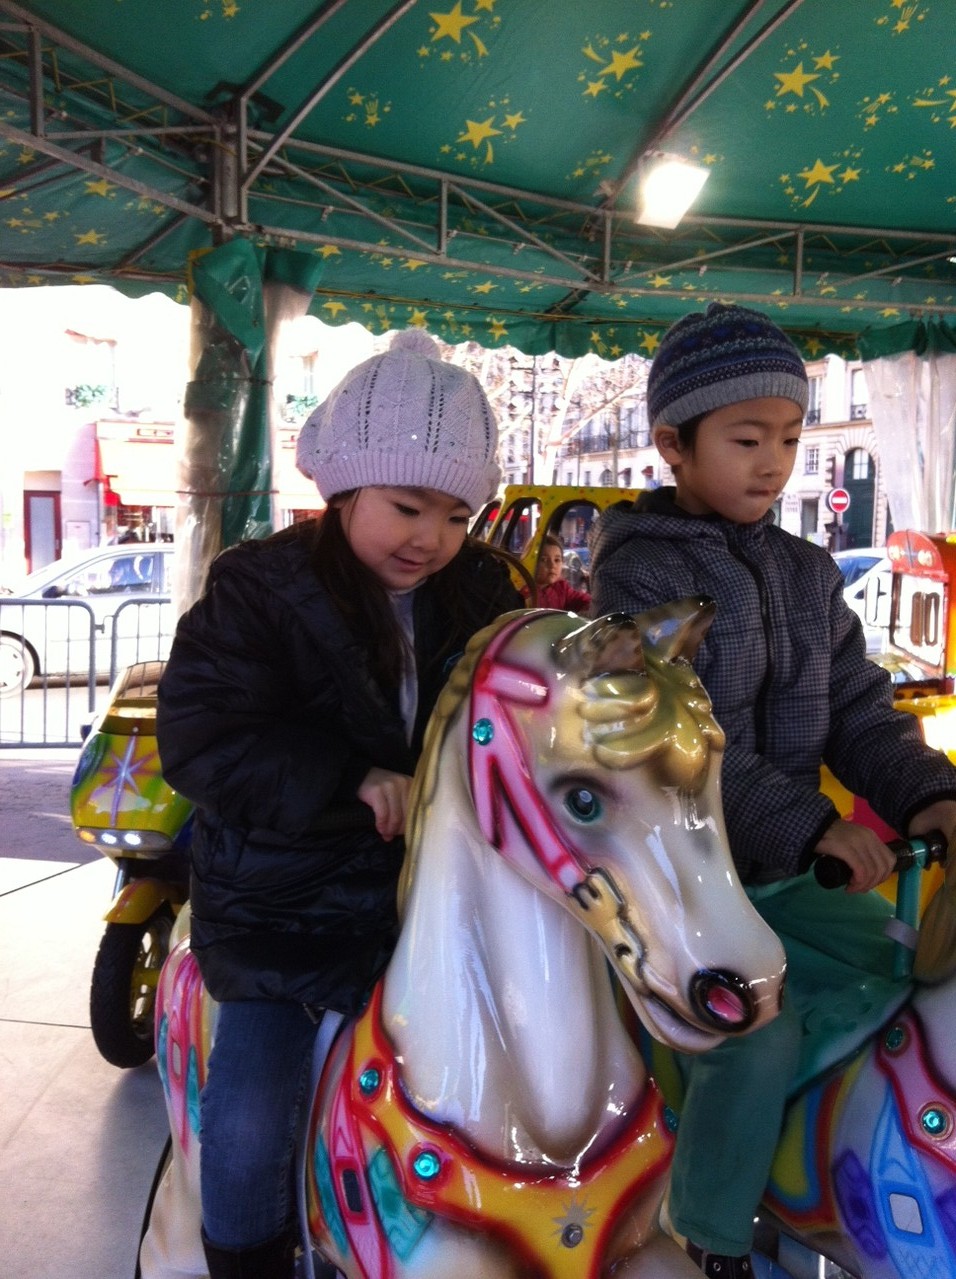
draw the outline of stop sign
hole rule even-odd
[[[826,499],[826,503],[831,511],[838,514],[847,510],[850,504],[850,496],[848,491],[844,488],[837,488],[828,492]]]

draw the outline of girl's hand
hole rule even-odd
[[[875,888],[895,871],[895,857],[884,842],[869,828],[839,819],[829,827],[814,850],[817,854],[834,856],[845,862],[852,870],[852,877],[846,891],[852,893],[862,893]]]
[[[384,840],[389,841],[404,833],[412,778],[409,776],[374,767],[368,772],[357,790],[358,799],[369,806],[374,813],[376,830]]]

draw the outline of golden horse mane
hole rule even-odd
[[[643,634],[635,618],[619,615],[590,622],[568,618],[572,630],[554,646],[556,665],[566,673],[580,676],[582,745],[602,767],[618,770],[653,764],[656,784],[695,793],[704,783],[711,753],[724,747],[724,735],[712,715],[710,701],[679,646],[660,644]],[[485,651],[500,632],[519,618],[531,623],[536,614],[526,609],[504,614],[472,637],[438,698],[425,735],[423,750],[410,795],[406,855],[399,886],[399,901],[403,903],[420,855],[425,813],[435,794],[442,748],[451,723],[470,692],[475,671]]]

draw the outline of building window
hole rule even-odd
[[[811,425],[820,424],[822,415],[822,397],[823,379],[820,375],[808,378],[808,406],[806,416],[806,424]]]
[[[67,335],[75,346],[71,356],[71,363],[75,372],[70,385],[65,386],[65,402],[68,406],[82,408],[100,406],[115,411],[119,411],[119,395],[116,378],[116,342],[111,339],[98,339],[67,329]]]
[[[316,388],[316,370],[318,358],[318,351],[311,351],[301,356],[301,393],[305,396],[314,396]]]
[[[804,451],[804,473],[807,475],[819,475],[819,468],[820,451],[818,445],[807,445]]]
[[[856,481],[864,481],[869,479],[875,474],[871,455],[864,449],[854,449],[847,456],[849,474],[847,478]]]
[[[851,391],[850,420],[863,420],[868,418],[868,395],[864,371],[860,368],[856,368],[851,371]]]
[[[801,503],[801,537],[805,539],[811,538],[817,533],[819,518],[819,499],[803,499]]]

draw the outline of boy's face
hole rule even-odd
[[[795,402],[776,396],[742,401],[713,411],[701,419],[692,448],[681,447],[675,427],[658,426],[653,433],[658,450],[675,472],[677,505],[689,513],[699,515],[716,514],[735,523],[753,523],[763,517],[778,498],[792,472],[802,428],[802,412]]]

